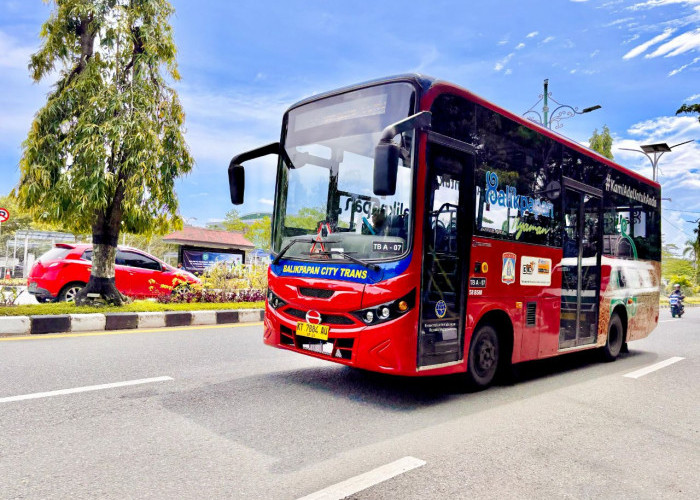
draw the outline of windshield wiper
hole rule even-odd
[[[313,238],[306,239],[304,238],[297,238],[292,240],[284,247],[283,247],[272,262],[273,265],[277,265],[284,254],[295,244],[299,242],[326,244],[333,243],[337,243],[337,241],[326,240],[324,241],[320,241]],[[325,254],[329,252],[320,252],[318,253]]]
[[[334,251],[320,252],[320,254],[327,255],[340,255],[345,258],[353,262],[361,265],[369,269],[374,271],[378,271],[381,269],[378,265],[366,262],[362,260],[357,258],[346,252],[333,250]]]

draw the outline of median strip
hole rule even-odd
[[[88,386],[44,392],[35,393],[23,395],[0,398],[0,403],[4,403],[35,399],[93,391],[122,387],[146,384],[149,383],[161,382],[175,380],[171,377],[165,376],[150,378],[112,383]]]
[[[264,309],[245,309],[239,310],[170,311],[156,312],[131,312],[76,314],[25,316],[0,316],[0,337],[11,336],[41,335],[72,332],[126,330],[198,325],[227,324],[259,322],[263,320]]]

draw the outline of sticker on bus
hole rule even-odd
[[[515,272],[517,255],[511,252],[505,252],[502,256],[503,261],[502,266],[502,282],[506,284],[514,284],[516,279]]]
[[[471,277],[469,280],[469,287],[472,288],[484,288],[486,287],[487,279],[484,277]]]
[[[403,242],[389,241],[391,242],[383,241],[372,241],[372,247],[373,251],[378,252],[391,253],[400,254],[404,252],[404,247]]]
[[[529,256],[521,256],[520,269],[520,284],[526,286],[551,286],[551,275],[552,263],[551,259],[547,259]]]

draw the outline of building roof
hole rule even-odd
[[[194,245],[219,248],[228,248],[248,250],[254,248],[254,244],[245,238],[242,233],[229,231],[209,229],[205,228],[190,226],[185,226],[182,230],[173,232],[162,239],[167,242],[183,245]]]

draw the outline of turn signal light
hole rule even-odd
[[[400,300],[402,301],[399,301],[398,306],[399,311],[403,312],[407,311],[409,307],[408,303],[404,300]]]
[[[481,272],[485,274],[486,273],[488,272],[488,266],[487,262],[482,262],[481,265]]]

